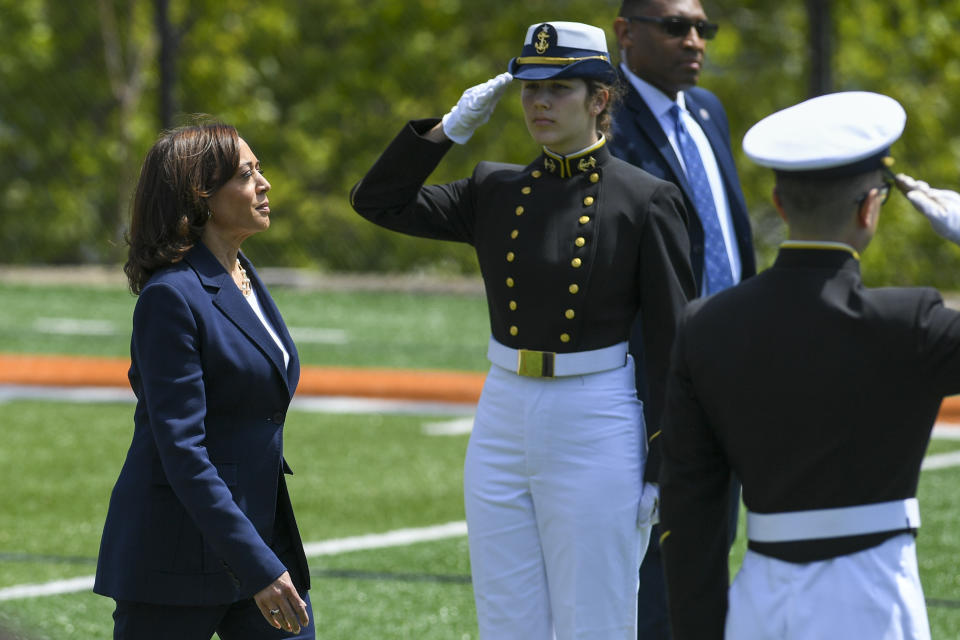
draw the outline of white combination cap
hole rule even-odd
[[[745,135],[742,143],[745,154],[759,165],[785,172],[804,172],[825,177],[842,177],[890,166],[889,148],[902,134],[906,121],[906,112],[895,99],[876,93],[855,91],[829,94],[813,98],[770,115],[755,124]]]

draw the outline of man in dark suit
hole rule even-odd
[[[696,87],[704,57],[706,41],[716,35],[717,25],[709,23],[699,0],[625,0],[613,25],[621,48],[620,76],[626,92],[621,108],[614,114],[614,127],[610,147],[613,154],[681,188],[689,215],[688,222],[692,265],[701,295],[713,294],[755,274],[755,256],[747,210],[731,151],[727,118],[720,101],[709,91]],[[655,526],[640,572],[638,638],[667,640],[669,636],[658,530]],[[740,486],[733,480],[730,493],[731,522],[730,541],[734,539]],[[637,368],[640,399],[648,399],[642,366]],[[638,362],[643,356],[637,339],[631,340],[631,351]],[[642,336],[641,327],[635,326],[633,336]]]
[[[625,0],[613,25],[622,53],[620,72],[626,91],[623,104],[615,115],[611,149],[614,154],[658,177],[675,183],[682,189],[689,212],[698,214],[690,219],[691,259],[702,294],[712,293],[754,274],[756,269],[749,219],[730,147],[729,127],[724,109],[714,94],[697,86],[707,40],[715,36],[717,25],[708,22],[699,0]],[[704,236],[716,227],[711,219],[705,227],[703,220],[707,213],[698,203],[698,196],[677,138],[675,104],[696,148],[706,176],[731,274],[728,281],[705,282],[705,256],[712,239]]]
[[[939,294],[931,288],[865,288],[861,279],[859,256],[873,237],[892,182],[887,151],[904,129],[906,114],[895,100],[874,93],[848,92],[818,97],[765,118],[748,132],[742,145],[749,158],[776,171],[774,201],[790,230],[773,267],[739,286],[688,305],[675,340],[662,435],[661,512],[670,619],[675,640],[841,638],[930,639],[930,635],[913,540],[920,523],[916,493],[921,463],[942,398],[960,392],[960,313],[946,308]],[[732,471],[741,479],[747,512],[748,552],[733,584],[729,585],[725,518],[727,478]],[[910,199],[925,204],[940,195],[929,191]],[[956,229],[959,211],[941,225]]]

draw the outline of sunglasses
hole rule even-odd
[[[679,16],[663,17],[637,16],[630,16],[625,19],[631,22],[641,22],[654,23],[658,24],[665,33],[672,37],[683,37],[687,35],[691,28],[695,28],[700,38],[707,40],[713,39],[716,35],[719,29],[719,25],[702,20],[693,21]]]
[[[889,180],[884,179],[883,183],[876,187],[881,198],[881,207],[885,204],[889,198],[890,193],[893,185]],[[856,204],[860,207],[870,194],[869,190],[868,192],[856,199]]]

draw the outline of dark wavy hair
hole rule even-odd
[[[163,133],[148,152],[141,170],[133,201],[130,227],[126,239],[129,249],[124,269],[131,292],[138,295],[154,272],[161,268],[177,262],[198,242],[210,214],[206,200],[235,175],[239,162],[239,138],[236,128],[222,123],[212,122],[180,127]]]
[[[609,96],[607,104],[597,117],[597,131],[601,133],[610,141],[613,136],[613,114],[618,108],[625,93],[623,85],[619,82],[610,83],[599,79],[591,78],[584,78],[587,85],[587,104],[589,105],[593,98],[602,91],[607,91]]]

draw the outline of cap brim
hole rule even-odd
[[[538,80],[568,78],[595,78],[615,83],[617,77],[616,71],[611,64],[593,60],[586,60],[567,65],[523,64],[525,65],[518,65],[515,58],[509,62],[508,70],[515,79],[524,80]]]

